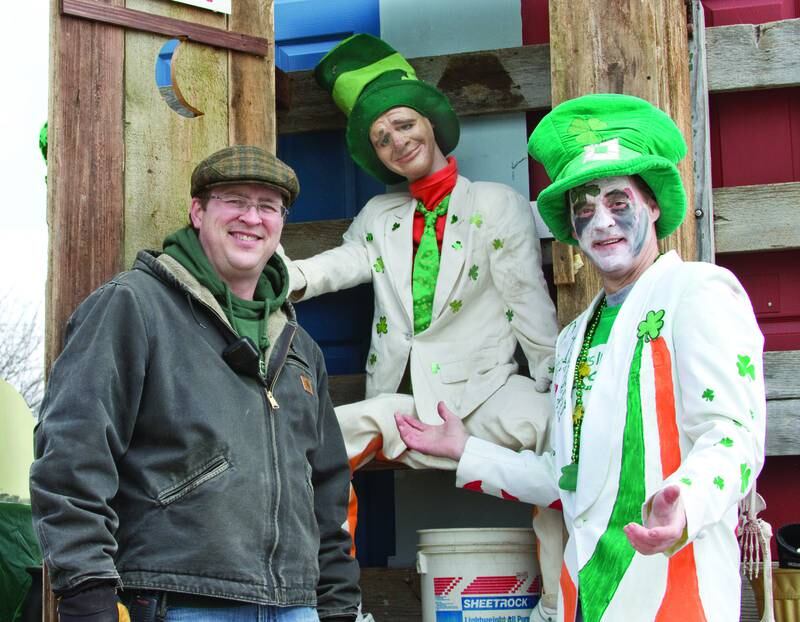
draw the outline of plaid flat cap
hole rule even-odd
[[[242,145],[234,145],[215,152],[197,165],[191,176],[191,196],[197,196],[203,191],[211,187],[223,184],[240,183],[254,183],[267,185],[275,188],[283,194],[287,201],[287,207],[293,204],[299,194],[299,183],[294,170],[272,154],[256,146]]]

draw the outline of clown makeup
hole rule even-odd
[[[658,207],[646,197],[633,178],[626,176],[599,179],[569,190],[569,197],[574,236],[583,251],[596,266],[605,280],[615,282],[620,280],[630,282],[629,277],[637,278],[657,255],[657,243],[653,224],[659,215]]]

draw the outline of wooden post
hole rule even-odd
[[[138,10],[149,14],[265,38],[269,43],[266,57],[186,41],[175,69],[187,100],[205,113],[193,120],[178,115],[162,100],[155,81],[154,66],[159,49],[170,37],[63,14],[61,0],[51,0],[51,40],[48,171],[48,214],[49,244],[45,355],[47,371],[60,353],[67,318],[88,294],[119,271],[130,267],[138,249],[159,248],[165,235],[187,222],[191,170],[201,159],[216,150],[235,143],[256,144],[273,151],[275,147],[273,8],[272,0],[236,0],[230,17],[182,4],[155,0],[97,0],[101,5]],[[44,572],[43,621],[57,622],[56,603]]]
[[[669,114],[676,121],[689,147],[692,143],[687,27],[687,10],[684,0],[608,0],[601,2],[590,0],[549,0],[552,106],[568,99],[590,93],[624,93],[648,100]],[[554,271],[558,288],[558,315],[561,325],[568,323],[584,309],[602,286],[595,269],[586,260],[577,270],[574,261],[577,250],[556,242],[553,249]],[[686,219],[679,231],[660,242],[661,249],[676,249],[684,259],[693,260],[696,252],[695,229],[692,201],[694,195],[691,148],[687,156],[678,166],[690,201]]]

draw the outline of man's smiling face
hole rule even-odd
[[[568,196],[574,236],[580,247],[604,277],[611,277],[617,280],[626,276],[641,274],[652,261],[653,252],[657,255],[657,240],[654,226],[660,212],[655,200],[646,193],[642,183],[629,176],[597,179],[570,190]]]
[[[283,226],[282,206],[284,199],[278,190],[266,185],[241,183],[213,187],[206,205],[197,197],[192,199],[190,215],[193,226],[197,229],[199,239],[209,261],[222,280],[241,298],[251,298],[243,293],[253,289],[264,267],[278,246]],[[242,200],[248,207],[240,209],[234,204]]]

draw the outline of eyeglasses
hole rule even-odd
[[[281,203],[277,203],[264,201],[254,201],[240,196],[232,195],[210,195],[209,198],[221,201],[227,209],[234,210],[241,214],[247,213],[251,206],[255,206],[259,216],[263,218],[270,217],[275,217],[279,215],[283,219],[288,213],[288,208]]]

